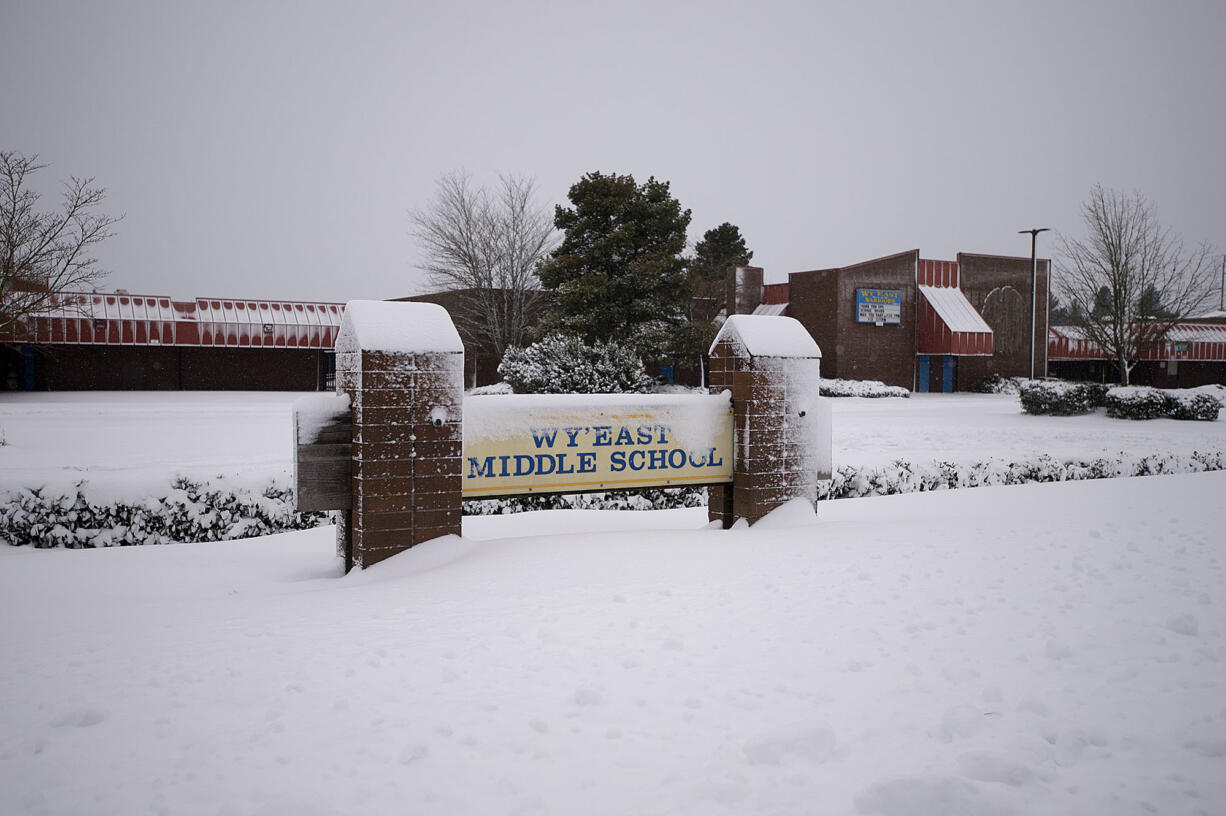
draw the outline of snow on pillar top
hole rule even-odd
[[[745,349],[750,356],[757,357],[814,358],[821,359],[822,353],[812,337],[799,321],[790,317],[759,315],[733,315],[726,320],[711,347],[712,352],[719,343],[726,340]]]
[[[355,300],[347,302],[335,348],[339,352],[373,351],[403,353],[463,352],[463,344],[448,313],[443,307],[433,303]]]

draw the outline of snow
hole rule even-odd
[[[309,445],[314,443],[320,431],[338,419],[348,416],[351,408],[349,394],[339,394],[319,393],[297,398],[291,407],[297,419],[297,445]]]
[[[372,351],[408,353],[463,352],[463,344],[448,313],[443,307],[433,303],[355,300],[347,302],[336,346],[337,352]]]
[[[0,447],[0,492],[39,486],[61,493],[84,479],[83,491],[96,502],[137,501],[151,495],[162,495],[177,475],[219,486],[260,491],[271,482],[289,486],[292,467],[291,403],[305,394],[289,392],[0,392],[0,434],[8,443]],[[1045,452],[1055,458],[1088,460],[1127,452],[1137,455],[1226,451],[1226,416],[1212,423],[1158,419],[1139,423],[1108,418],[1100,411],[1076,418],[1023,415],[1015,394],[915,394],[909,399],[824,399],[822,407],[832,412],[833,465],[882,466],[901,458],[920,464],[938,460],[970,464],[990,459],[1017,460]]]
[[[973,463],[990,459],[1010,461],[1045,453],[1056,459],[1088,460],[1116,455],[1122,451],[1141,456],[1159,452],[1181,454],[1226,450],[1226,417],[1210,423],[1162,419],[1140,422],[1109,418],[1100,410],[1086,415],[1069,417],[1033,416],[1022,413],[1016,394],[934,394],[914,393],[909,400],[848,398],[828,399],[833,412],[834,467],[846,465],[881,466],[901,458],[918,464],[940,460],[958,463]]]
[[[725,321],[711,348],[722,340],[729,339],[745,348],[750,355],[757,357],[784,357],[821,358],[821,352],[813,338],[800,322],[791,317],[737,314]]]
[[[1226,473],[956,491],[823,503],[816,519],[793,503],[746,530],[709,530],[703,509],[644,513],[541,513],[464,519],[464,535],[425,543],[368,571],[342,577],[329,528],[244,541],[85,551],[0,548],[0,813],[743,814],[1191,814],[1220,812],[1226,797],[1226,605],[1218,498],[1226,491]]]
[[[668,440],[688,449],[696,450],[710,444],[721,428],[727,424],[730,411],[730,391],[715,395],[700,393],[666,394],[543,394],[535,395],[497,394],[465,397],[463,404],[463,420],[466,434],[471,438],[498,440],[514,437],[529,438],[533,428],[558,428],[571,423],[593,423],[594,411],[615,423],[623,423],[632,427],[647,418],[668,426]],[[586,433],[581,439],[590,442]]]

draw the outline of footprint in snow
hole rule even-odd
[[[88,707],[84,707],[71,710],[54,720],[52,724],[57,727],[67,727],[84,728],[96,725],[107,719],[108,715],[105,710]]]

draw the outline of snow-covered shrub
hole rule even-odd
[[[522,349],[508,348],[497,371],[518,394],[555,393],[647,393],[654,387],[638,355],[628,348],[611,341],[588,345],[578,338],[561,335],[553,335]]]
[[[313,527],[330,522],[328,513],[295,513],[290,489],[273,485],[261,492],[219,490],[180,478],[163,497],[150,497],[142,502],[103,504],[91,503],[78,485],[72,494],[46,494],[40,489],[27,489],[0,497],[0,539],[10,544],[43,547],[88,548],[102,546],[152,544],[239,539]]]
[[[1166,403],[1166,415],[1174,419],[1187,420],[1214,421],[1218,418],[1222,405],[1220,401],[1210,394],[1193,390],[1177,389],[1165,391]]]
[[[701,487],[684,487],[680,488],[651,488],[603,493],[530,495],[515,497],[491,499],[472,499],[463,502],[463,514],[472,516],[508,514],[536,510],[571,509],[632,510],[654,510],[705,506],[707,502],[706,489]]]
[[[838,469],[831,481],[819,484],[819,499],[849,498],[984,486],[1069,481],[1134,476],[1226,470],[1226,453],[1194,453],[1190,455],[1164,454],[1136,457],[1122,453],[1112,458],[1101,458],[1088,461],[1060,461],[1044,454],[1018,461],[987,460],[969,464],[942,462],[920,465],[900,460],[885,466],[865,468],[846,466]]]
[[[1209,393],[1191,389],[1178,389],[1162,390],[1144,386],[1112,387],[1106,398],[1107,414],[1112,417],[1143,420],[1166,417],[1182,420],[1215,421],[1221,409],[1221,403]]]
[[[1161,390],[1146,386],[1112,387],[1107,393],[1105,402],[1107,415],[1112,417],[1141,420],[1153,419],[1165,416],[1167,412],[1167,398]]]
[[[1009,394],[1014,395],[1018,394],[1022,385],[1029,382],[1028,378],[1020,377],[1004,377],[999,374],[989,374],[972,387],[971,391],[978,393]]]
[[[907,389],[896,386],[889,386],[879,381],[868,381],[822,378],[819,383],[819,392],[822,396],[831,397],[857,397],[878,398],[891,397],[910,398],[910,393]]]
[[[464,396],[502,395],[515,393],[510,384],[504,381],[489,385],[475,387],[466,391]]]
[[[1083,383],[1052,380],[1032,380],[1019,383],[1019,399],[1024,412],[1036,415],[1074,415],[1083,414],[1103,405],[1107,387],[1096,383]]]

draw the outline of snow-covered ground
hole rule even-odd
[[[341,577],[330,528],[244,541],[101,550],[0,550],[0,813],[99,814],[885,814],[1221,814],[1226,808],[1226,559],[1219,509],[1226,472],[931,493],[823,503],[816,522],[793,506],[747,530],[705,530],[703,510],[621,513],[565,511],[464,519],[465,536],[426,543],[364,573]]]
[[[139,499],[171,482],[177,473],[198,480],[215,480],[220,476],[234,485],[261,488],[274,479],[288,485],[292,455],[290,405],[301,394],[258,392],[68,392],[0,395],[0,427],[8,444],[0,447],[0,490],[45,484],[62,490],[85,478],[90,496]],[[968,464],[990,458],[1015,459],[1044,452],[1056,458],[1091,459],[1123,452],[1138,454],[1226,451],[1226,420],[1195,422],[1162,419],[1143,422],[1108,419],[1102,412],[1080,417],[1037,417],[1021,414],[1016,395],[916,394],[909,399],[832,398],[835,466],[883,464],[902,457],[920,465],[936,459]]]

